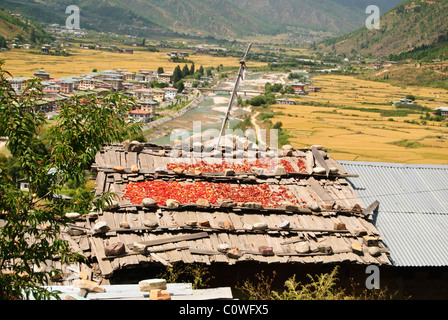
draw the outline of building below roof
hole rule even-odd
[[[361,162],[338,161],[344,169],[358,175],[358,178],[347,178],[365,206],[377,200],[379,204],[372,217],[374,224],[384,238],[384,243],[390,250],[391,261],[395,266],[408,267],[448,267],[448,240],[447,236],[448,222],[448,165],[431,165]]]

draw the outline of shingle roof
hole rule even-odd
[[[390,248],[392,264],[399,266],[448,266],[448,166],[438,165],[405,164],[338,161],[344,169],[358,175],[358,178],[348,178],[364,205],[368,205],[377,200],[379,201],[378,213],[373,216],[373,222],[383,236],[385,244]]]
[[[110,277],[117,269],[145,264],[168,264],[180,261],[187,263],[218,263],[233,264],[248,261],[256,261],[262,263],[331,263],[390,264],[378,231],[365,217],[363,212],[356,207],[359,201],[351,187],[345,179],[347,175],[334,160],[326,156],[318,159],[333,167],[339,167],[339,173],[313,173],[315,160],[310,150],[292,150],[287,157],[280,149],[281,158],[291,165],[292,170],[280,176],[266,170],[264,173],[236,172],[229,176],[219,172],[176,172],[168,165],[174,162],[170,152],[180,151],[169,147],[135,143],[132,147],[125,145],[113,145],[104,147],[97,155],[94,167],[98,170],[96,185],[97,194],[106,191],[114,192],[118,197],[114,207],[98,212],[97,220],[107,223],[109,228],[105,233],[97,234],[93,231],[96,220],[82,217],[70,227],[84,231],[84,235],[76,235],[71,238],[83,251],[97,258],[103,276]],[[123,197],[130,183],[149,182],[151,188],[155,188],[154,183],[178,183],[184,186],[190,186],[200,182],[214,184],[224,189],[228,186],[245,188],[263,186],[268,193],[283,190],[292,197],[289,201],[298,201],[297,205],[287,205],[280,200],[279,206],[268,204],[259,206],[245,202],[235,202],[232,207],[223,206],[221,201],[212,201],[205,207],[195,202],[181,203],[175,210],[157,199],[157,206],[149,208]],[[363,244],[365,234],[379,238],[380,256],[372,256],[365,245],[362,255],[352,251],[353,242]],[[118,242],[126,244],[126,253],[118,256],[105,256],[105,248],[109,244]],[[220,244],[225,244],[239,249],[241,256],[235,257],[221,250]],[[181,159],[184,164],[195,160],[194,149],[188,149],[191,155]],[[302,242],[308,243],[309,249],[306,253],[297,251],[297,245]],[[150,244],[144,253],[135,250],[137,244]],[[213,163],[221,163],[222,159],[211,158],[209,153],[205,159]],[[306,164],[306,173],[298,167],[299,158]],[[262,246],[272,247],[271,255],[261,251]],[[315,201],[319,206],[318,211],[312,210],[308,206]],[[257,230],[257,223],[266,224],[263,228]],[[122,227],[124,220],[129,224],[127,228]],[[243,159],[231,159],[237,163]],[[358,229],[364,229],[361,235]],[[283,226],[286,221],[290,226]],[[275,194],[267,200],[274,199]]]

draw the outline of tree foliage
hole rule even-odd
[[[106,195],[93,200],[91,197],[79,197],[69,200],[62,200],[59,196],[65,183],[71,180],[80,181],[86,170],[89,170],[96,154],[104,144],[121,141],[140,131],[137,124],[126,122],[127,114],[133,105],[132,101],[118,93],[111,93],[101,97],[74,96],[63,104],[56,122],[49,130],[48,150],[44,151],[36,146],[43,143],[40,134],[43,127],[48,126],[47,120],[35,105],[41,95],[39,79],[30,80],[22,94],[17,95],[6,78],[12,76],[3,69],[3,62],[0,62],[0,136],[8,138],[7,145],[12,157],[11,161],[20,165],[20,177],[29,183],[29,191],[22,191],[6,169],[0,167],[0,299],[21,299],[32,295],[38,299],[45,299],[55,295],[42,288],[62,272],[46,263],[59,256],[63,264],[83,257],[70,251],[67,242],[60,238],[62,229],[69,222],[65,215],[68,211],[89,212],[93,207],[100,208],[109,200]]]

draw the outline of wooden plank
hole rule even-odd
[[[111,276],[112,276],[113,272],[114,271],[110,262],[111,261],[103,260],[104,257],[106,257],[103,244],[102,239],[93,237],[90,237],[91,245],[91,246],[96,257],[103,277],[107,278]]]
[[[327,178],[329,175],[330,169],[328,165],[325,161],[323,157],[319,151],[315,146],[312,146],[311,150],[313,154],[315,160],[318,165],[324,168],[325,168]]]
[[[124,152],[119,152],[120,159],[120,163],[122,167],[127,168],[128,166],[127,167],[126,153]]]
[[[83,254],[83,250],[80,247],[68,234],[64,233],[61,234],[63,240],[68,241],[68,242],[70,246],[74,253],[75,252],[81,254]]]
[[[102,167],[105,166],[105,162],[103,156],[101,152],[97,152],[97,154],[95,156],[95,162],[98,167]]]
[[[209,237],[209,236],[207,232],[200,232],[198,233],[188,234],[176,236],[169,237],[147,241],[140,242],[140,244],[145,245],[146,247],[150,246],[154,246],[168,243],[172,243],[176,242],[194,240]]]
[[[339,174],[344,175],[348,174],[348,172],[344,170],[344,169],[337,161],[330,157],[325,161],[331,165],[329,166],[335,167],[339,169]]]
[[[196,248],[190,248],[189,250],[191,254],[204,255],[217,255],[221,254],[220,252],[212,250]]]
[[[88,236],[81,236],[79,239],[78,244],[81,250],[86,251],[90,250],[91,249],[89,239],[88,241]]]
[[[121,163],[121,152],[117,150],[116,151],[115,149],[114,154],[116,161],[117,165],[119,166],[123,165]]]
[[[296,163],[295,159],[291,157],[285,157],[284,159],[288,161],[293,168],[295,172],[299,173],[300,171],[300,169]]]
[[[165,266],[169,267],[173,267],[172,266],[169,262],[162,258],[158,255],[155,253],[150,253],[150,255],[155,261],[159,262]]]
[[[160,167],[164,168],[165,166],[163,161],[160,156],[152,156],[151,159],[153,160],[154,170]]]
[[[313,173],[314,163],[314,157],[312,152],[307,152],[306,155],[305,161],[306,171],[308,174],[312,174]]]
[[[379,205],[379,201],[377,200],[373,202],[373,203],[363,210],[362,211],[366,217],[370,217],[377,208]]]
[[[128,152],[127,157],[127,165],[130,169],[133,165],[137,165],[138,167],[138,153],[136,152]]]
[[[148,170],[154,171],[155,169],[154,165],[153,156],[148,154],[144,156],[146,160],[146,163]]]
[[[329,194],[318,182],[314,177],[309,177],[307,180],[307,182],[311,187],[313,190],[319,197],[324,203],[333,205],[335,201]]]

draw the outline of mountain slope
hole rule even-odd
[[[1,9],[0,10],[0,37],[6,39],[10,39],[17,38],[24,42],[35,43],[40,42],[44,42],[50,39],[50,36],[42,29],[40,25],[32,21],[24,19],[22,17],[13,15]]]
[[[221,38],[262,34],[270,34],[283,33],[292,27],[308,30],[329,32],[336,35],[353,31],[361,26],[366,18],[365,8],[372,2],[378,4],[383,11],[389,9],[391,5],[400,2],[400,0],[222,0],[69,0],[2,0],[1,6],[13,11],[15,7],[20,12],[25,12],[33,18],[49,23],[64,23],[66,17],[65,8],[69,5],[78,5],[81,10],[81,27],[102,31],[112,31],[132,34],[138,30],[152,29],[159,30],[168,30],[176,32],[192,34],[210,35]]]
[[[280,30],[276,27],[252,15],[240,10],[227,0],[191,0],[187,1],[179,0],[137,0],[119,1],[115,0],[116,5],[124,6],[130,10],[138,13],[161,26],[174,31],[178,31],[203,34],[211,34],[217,36],[234,36],[247,33],[256,34],[256,33],[267,34],[275,32]]]
[[[287,26],[293,26],[307,29],[330,32],[337,34],[343,34],[355,30],[361,26],[367,17],[365,11],[368,5],[375,4],[379,6],[382,12],[387,11],[402,0],[300,0],[230,0],[237,6],[243,10],[258,16],[262,17],[271,23]]]
[[[371,54],[375,56],[388,56],[392,54],[398,55],[400,53],[409,51],[422,46],[428,46],[438,42],[440,38],[448,34],[448,0],[438,0],[426,1],[406,0],[389,12],[381,16],[380,30],[368,30],[365,26],[358,30],[348,35],[341,37],[324,41],[321,46],[324,49],[329,50],[334,49],[340,53],[344,53],[357,52],[365,54]]]

